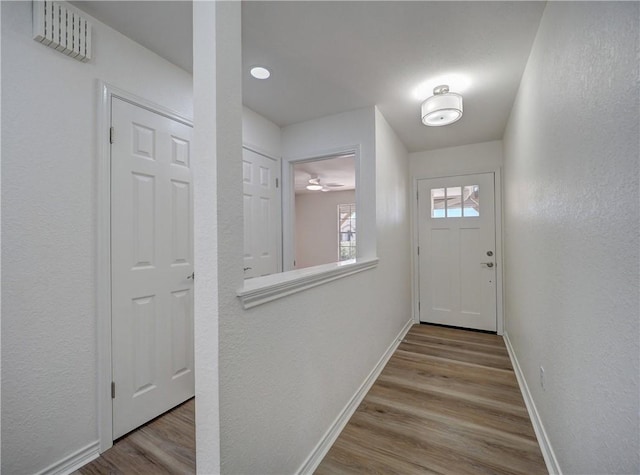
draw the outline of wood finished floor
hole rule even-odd
[[[435,473],[446,474],[547,474],[546,468],[502,338],[494,335],[427,325],[414,325],[396,351],[371,389],[315,472],[317,475],[374,473],[395,474]]]
[[[143,474],[155,475],[178,474],[195,474],[195,398],[186,402],[116,441],[111,449],[104,452],[100,457],[79,469],[73,475],[120,475]]]
[[[535,474],[547,472],[502,338],[494,335],[416,324],[409,332],[317,470],[315,474],[406,474],[429,473],[456,474]],[[194,422],[195,400],[192,399],[117,441],[111,449],[77,471],[74,475],[195,474],[195,427]]]

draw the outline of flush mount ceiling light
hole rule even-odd
[[[256,66],[251,68],[250,73],[254,78],[259,79],[265,79],[269,78],[271,73],[270,72],[267,68],[260,66]]]
[[[423,124],[429,126],[442,126],[451,124],[457,121],[462,117],[463,111],[463,99],[461,95],[449,92],[449,85],[436,86],[433,91],[434,95],[425,100],[422,104],[421,109],[421,115]]]
[[[435,87],[445,84],[449,86],[449,90],[455,91],[459,94],[463,94],[469,91],[473,81],[470,75],[459,73],[448,73],[446,74],[442,74],[424,81],[414,88],[411,93],[412,99],[423,101],[432,95]]]

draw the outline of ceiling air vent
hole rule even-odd
[[[58,2],[44,0],[46,1],[33,1],[33,36],[35,40],[82,62],[88,62],[91,58],[91,23],[77,12]]]

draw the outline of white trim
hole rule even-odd
[[[97,172],[98,176],[97,191],[97,277],[97,332],[98,354],[97,365],[98,424],[99,446],[100,452],[104,452],[112,446],[113,440],[112,436],[111,369],[111,266],[110,237],[111,233],[110,220],[110,156],[109,129],[111,121],[111,93],[108,85],[99,80],[99,110],[97,140],[98,147],[97,160]]]
[[[404,326],[358,389],[322,437],[311,453],[296,472],[299,475],[313,473],[336,440],[364,398],[407,333],[415,323],[412,317]]]
[[[410,213],[412,214],[411,225],[412,229],[411,238],[411,246],[412,284],[412,310],[414,323],[420,324],[419,313],[420,290],[419,259],[418,251],[419,241],[419,218],[418,195],[418,180],[423,178],[417,177],[412,177],[412,186],[410,200]]]
[[[256,145],[243,141],[242,147],[248,150],[258,154],[275,161],[281,162],[281,158]]]
[[[525,378],[516,356],[515,352],[506,331],[503,336],[508,353],[526,406],[549,474],[554,475],[562,475],[562,472],[539,414],[536,407]]]
[[[102,453],[112,446],[113,439],[112,422],[113,418],[111,392],[112,370],[111,311],[111,203],[111,179],[109,129],[111,125],[111,102],[114,97],[192,127],[192,121],[172,110],[101,81],[98,81],[97,160],[97,250],[96,278],[97,282],[97,332],[98,354],[97,371],[98,419],[99,449]]]
[[[376,267],[378,262],[378,258],[360,259],[339,262],[264,276],[245,280],[242,288],[237,290],[236,294],[241,300],[245,309],[247,309],[335,280]]]
[[[501,167],[490,169],[481,169],[476,171],[457,174],[438,174],[434,175],[422,174],[412,177],[412,194],[411,198],[413,231],[412,235],[413,295],[412,301],[414,322],[419,323],[420,276],[419,257],[417,251],[419,242],[418,187],[419,180],[455,177],[488,173],[494,173],[494,191],[495,233],[496,246],[495,250],[496,270],[496,313],[497,323],[496,328],[498,336],[504,333],[504,313],[503,288],[504,284],[503,275],[503,248],[502,243],[503,239],[502,218],[502,190]]]
[[[91,461],[100,456],[99,448],[100,442],[97,440],[56,462],[50,465],[46,468],[36,473],[36,475],[67,475],[72,473]]]
[[[496,289],[497,335],[503,335],[504,331],[503,280],[504,270],[503,247],[502,204],[502,189],[501,168],[499,167],[494,170],[494,195],[495,217],[495,240],[496,246],[495,250],[496,264]]]

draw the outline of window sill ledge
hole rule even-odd
[[[243,287],[237,291],[237,295],[241,300],[244,308],[248,309],[286,296],[376,267],[379,259],[377,258],[359,259],[295,270],[246,280]]]

